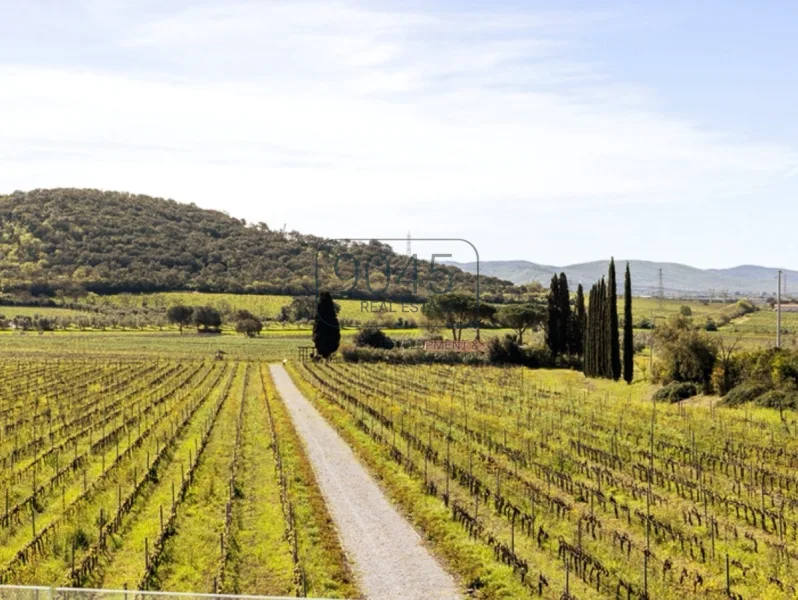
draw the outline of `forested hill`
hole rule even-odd
[[[193,205],[135,194],[87,189],[49,189],[0,195],[0,288],[7,293],[53,294],[56,290],[77,287],[98,293],[185,290],[241,293],[306,294],[315,292],[315,250],[324,239],[309,235],[272,231],[265,223],[251,224],[218,211],[201,209]],[[373,242],[369,244],[334,244],[334,253],[346,251],[363,259],[377,253],[389,255],[395,273],[408,259],[397,255],[387,246]],[[498,294],[513,287],[511,283],[483,276],[479,282],[485,294]],[[458,289],[475,289],[475,276],[448,265]],[[395,299],[414,296],[412,286],[391,283],[385,296]],[[345,285],[333,278],[330,268],[321,270],[324,286],[340,290]],[[366,290],[361,276],[354,297],[379,296]],[[419,284],[418,294],[423,295],[425,287]]]

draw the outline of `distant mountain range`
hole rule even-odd
[[[662,279],[665,295],[669,297],[682,296],[749,296],[772,295],[776,294],[778,269],[751,265],[746,265],[723,269],[701,269],[682,264],[634,260],[629,260],[634,295],[657,295],[659,287],[659,271],[662,270]],[[608,261],[598,261],[562,266],[543,265],[523,260],[485,261],[479,264],[480,275],[500,278],[518,284],[537,282],[548,285],[553,274],[564,272],[574,288],[581,281],[587,288],[607,273]],[[784,270],[787,292],[798,291],[798,271]],[[465,263],[449,262],[465,271],[476,273],[476,262]],[[622,286],[626,260],[618,260],[618,286]]]

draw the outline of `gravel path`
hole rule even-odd
[[[271,372],[276,386],[305,445],[320,487],[337,528],[344,548],[352,561],[365,597],[371,600],[395,599],[420,600],[459,599],[457,587],[452,577],[444,571],[423,545],[420,537],[392,505],[346,443],[302,394],[281,365],[271,365]]]

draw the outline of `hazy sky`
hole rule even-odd
[[[55,186],[97,187],[167,197],[281,227],[332,237],[447,237],[468,237],[479,249],[483,260],[519,258],[557,265],[614,256],[684,262],[705,268],[749,263],[798,268],[798,2],[440,2],[236,1],[181,2],[105,0],[0,1],[0,192]]]

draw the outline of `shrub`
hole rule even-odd
[[[768,392],[770,388],[763,384],[750,383],[739,385],[733,388],[725,397],[722,403],[728,406],[737,406],[748,402],[752,402],[759,397]]]
[[[581,361],[577,356],[561,355],[555,359],[550,350],[547,346],[520,347],[517,336],[507,334],[504,339],[492,338],[488,344],[488,360],[493,364],[510,364],[521,365],[531,368],[567,368],[581,370]]]
[[[755,404],[768,408],[783,409],[794,409],[798,407],[798,393],[779,390],[771,390],[756,398]]]
[[[535,347],[529,347],[524,349],[525,360],[524,364],[530,368],[549,368],[555,365],[551,352],[547,346],[537,346]],[[562,356],[561,359],[565,361],[570,358],[566,356]]]
[[[633,337],[633,350],[635,355],[642,353],[644,349],[651,346],[651,334],[645,334],[635,333]]]
[[[771,377],[775,385],[793,388],[798,387],[798,354],[791,352],[784,352],[778,351],[773,358],[771,370]]]
[[[714,320],[711,318],[707,318],[706,321],[704,328],[706,332],[714,332],[718,331],[718,327]]]
[[[524,360],[524,355],[519,344],[517,335],[507,335],[501,340],[497,337],[491,338],[488,344],[488,360],[494,364],[523,364]]]
[[[706,393],[711,391],[711,378],[717,360],[718,350],[716,342],[704,333],[695,329],[689,318],[677,315],[655,330],[655,342],[660,351],[653,375],[655,380],[665,383],[678,382],[694,382],[702,385]]]
[[[545,368],[553,366],[554,368],[561,369],[569,369],[579,371],[583,371],[583,361],[579,356],[573,355],[559,355],[554,360],[554,365],[546,364],[527,364],[527,366],[534,368]]]
[[[756,306],[748,300],[740,300],[735,304],[736,311],[740,316],[752,313],[757,310]]]
[[[645,317],[643,317],[634,327],[638,329],[648,330],[653,329],[653,325],[652,321]]]
[[[698,392],[696,385],[691,382],[682,382],[678,383],[673,383],[666,385],[658,390],[654,395],[654,399],[657,401],[673,403],[695,396]]]
[[[341,353],[344,360],[348,362],[359,363],[370,363],[385,362],[393,364],[405,364],[409,365],[420,364],[454,364],[477,365],[488,364],[487,356],[481,354],[458,352],[429,352],[422,350],[393,351],[379,348],[356,347],[348,346],[342,349]]]
[[[354,342],[357,347],[379,348],[389,350],[393,348],[395,344],[382,330],[372,327],[368,327],[360,330],[355,337]]]

